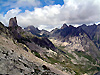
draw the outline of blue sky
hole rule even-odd
[[[38,7],[40,8],[45,6],[49,6],[49,5],[57,5],[57,4],[63,5],[64,4],[64,1],[63,0],[36,0],[39,1],[39,4],[37,4],[32,6],[30,5],[30,6],[26,5],[25,6],[13,6],[13,5],[16,5],[16,3],[18,3],[18,0],[0,0],[0,13],[1,13],[5,15],[7,12],[8,11],[17,7],[19,7],[19,9],[23,10],[21,12],[25,12],[25,10],[33,11],[35,7]],[[28,1],[28,0],[23,0],[22,2],[25,3],[25,1]],[[19,0],[20,1],[20,0]],[[32,1],[32,0],[31,0]],[[34,1],[34,0],[33,1]],[[20,3],[19,4],[20,4]]]
[[[75,26],[78,26],[84,23],[87,24],[99,23],[100,21],[100,0],[85,0],[87,1],[81,0],[0,0],[0,21],[7,26],[8,26],[9,22],[9,19],[16,16],[18,21],[18,25],[20,25],[22,27],[26,27],[30,25],[35,25],[33,26],[40,28],[38,29],[43,29],[50,30],[57,27],[61,27],[63,23],[71,24]]]

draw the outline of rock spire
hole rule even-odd
[[[15,16],[13,19],[12,17],[9,21],[9,27],[17,26],[17,21]]]

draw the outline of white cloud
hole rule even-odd
[[[11,18],[18,15],[21,10],[18,8],[14,8],[16,9],[12,9],[8,11],[5,15],[0,14],[0,21],[3,22],[7,27],[8,25],[10,17]]]
[[[69,1],[65,0],[64,0],[65,4],[62,9],[62,14],[64,14],[64,19],[66,19],[66,22],[71,24],[75,24],[88,23],[93,22],[91,23],[98,21],[100,18],[98,19],[97,15],[98,16],[100,16],[100,4],[99,6],[100,1],[98,0],[86,0],[88,1],[80,0],[67,0]],[[66,12],[66,16],[65,14]]]
[[[48,25],[50,27],[56,27],[53,25],[57,25],[58,23],[57,24],[58,19],[57,21],[57,16],[60,12],[61,6],[59,5],[55,5],[53,6],[46,6],[42,8],[35,8],[35,10],[33,11],[26,10],[25,12],[18,15],[17,17],[20,25],[23,25],[21,26],[26,27],[28,25],[36,25],[34,26],[39,27],[41,25],[45,27],[48,27],[45,25]]]
[[[18,24],[22,26],[23,27],[25,27],[29,25],[34,25],[35,27],[39,27],[40,29],[45,28],[45,29],[49,29],[49,30],[53,28],[58,27],[64,23],[79,25],[80,24],[86,23],[86,24],[98,22],[100,21],[100,0],[86,0],[88,1],[80,0],[64,0],[64,5],[60,6],[62,5],[55,5],[45,6],[42,8],[35,8],[34,11],[31,11],[27,10],[23,13],[19,13],[21,10],[19,8],[13,9],[8,11],[6,15],[2,17],[3,19],[0,18],[1,22],[4,19],[8,21],[8,18],[12,17],[17,16],[18,22]],[[19,0],[22,1],[27,1],[25,0]],[[3,21],[4,23],[6,22],[4,21]],[[28,0],[31,1],[33,0]],[[21,3],[20,1],[19,3]]]

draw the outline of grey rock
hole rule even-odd
[[[9,27],[17,26],[17,21],[15,16],[13,19],[12,17],[9,21]]]
[[[13,75],[46,75],[44,74],[51,75],[55,75],[53,74],[58,75],[50,71],[52,70],[49,69],[44,69],[41,64],[41,66],[36,65],[34,62],[31,62],[22,56],[23,55],[17,56],[17,54],[16,53],[11,51],[5,50],[0,49],[3,51],[0,51],[0,74],[6,75],[4,74]],[[46,65],[45,67],[47,68]]]

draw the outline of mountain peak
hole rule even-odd
[[[65,22],[61,28],[62,29],[66,28],[67,27],[68,27],[66,23]]]
[[[88,26],[86,24],[82,24],[82,26]]]
[[[96,26],[95,22],[93,25]]]
[[[33,34],[39,36],[38,33],[41,31],[37,28],[36,28],[32,25],[30,26],[29,26],[23,29],[25,30],[32,33]]]
[[[38,28],[33,26],[34,25],[31,25],[25,28],[26,30],[28,28],[30,30],[40,30]]]
[[[69,28],[77,28],[71,25],[69,25]]]
[[[9,21],[9,27],[17,26],[17,21],[15,16],[13,19],[12,17]]]

